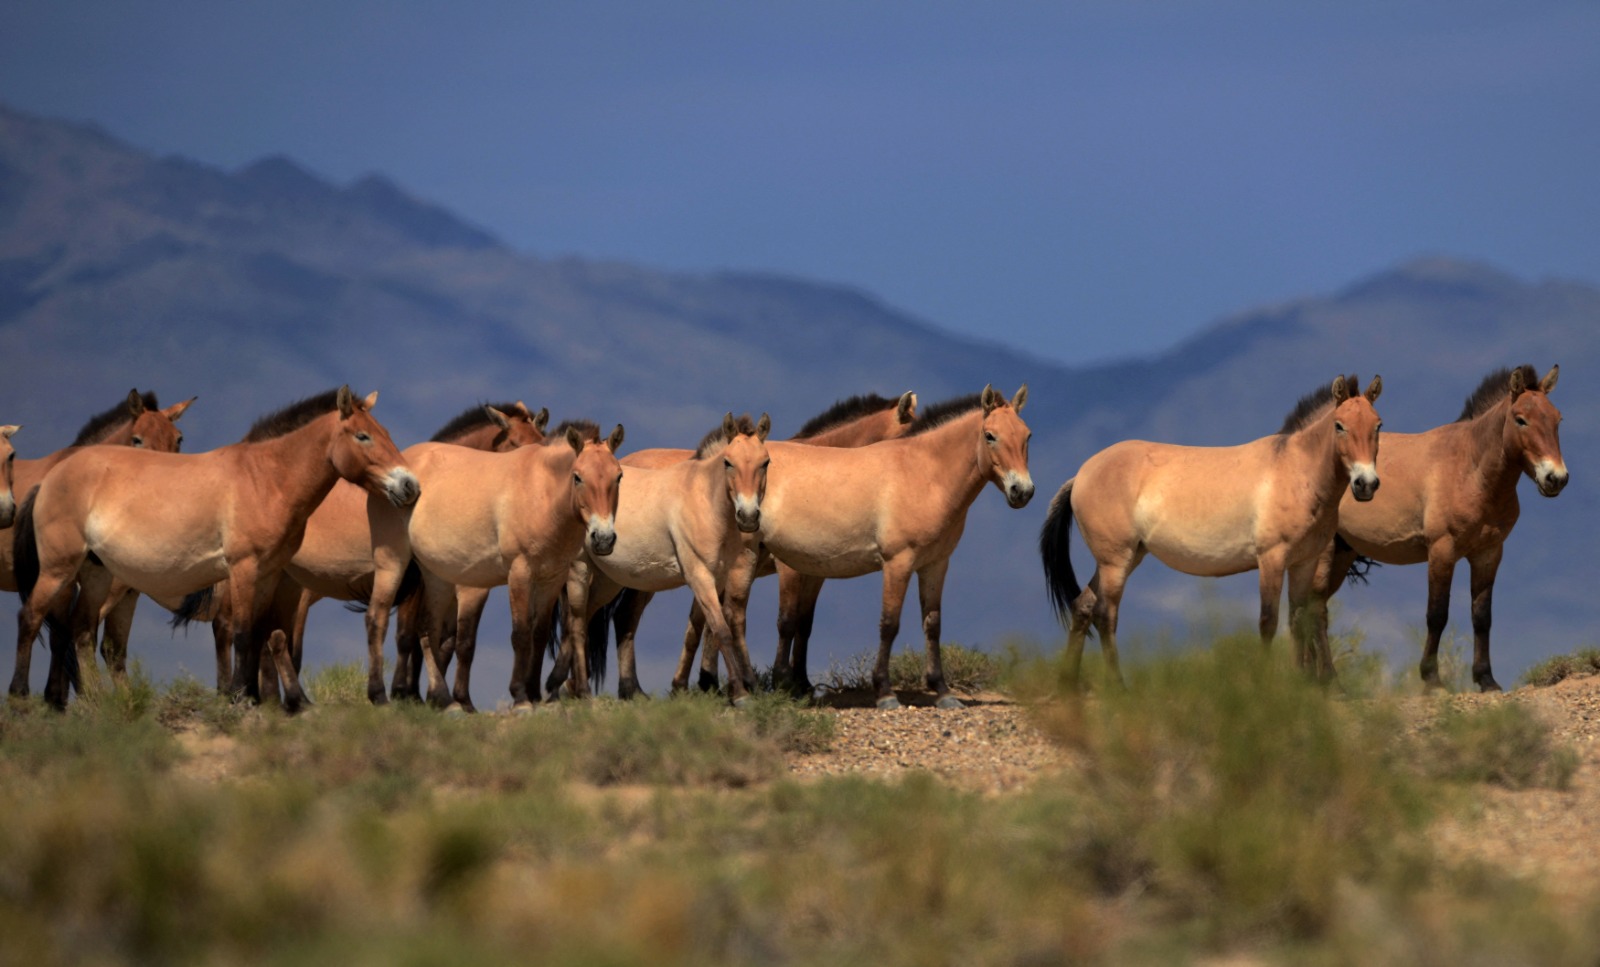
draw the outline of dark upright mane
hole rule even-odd
[[[259,442],[285,435],[306,425],[316,418],[336,409],[338,390],[334,389],[293,403],[274,413],[257,420],[242,442]]]
[[[481,403],[464,411],[449,422],[430,438],[430,442],[450,442],[484,426],[494,425],[484,407],[491,407],[504,413],[509,414],[517,412],[516,402],[509,403]]]
[[[1282,437],[1287,437],[1305,428],[1325,409],[1332,404],[1333,390],[1330,383],[1302,397],[1286,418],[1278,434]],[[1359,382],[1354,374],[1344,377],[1348,395],[1352,397],[1359,394]]]
[[[105,411],[90,418],[83,426],[71,445],[75,447],[95,444],[107,437],[115,429],[132,421],[133,418],[125,398]],[[139,396],[145,408],[149,410],[160,410],[155,394],[149,390]]]
[[[838,401],[826,411],[812,418],[790,439],[801,440],[813,437],[825,430],[853,421],[862,417],[894,408],[898,405],[898,400],[890,400],[874,393],[857,395]]]
[[[1517,367],[1502,368],[1487,375],[1476,390],[1467,398],[1458,422],[1467,421],[1482,415],[1509,395],[1510,380],[1514,372],[1521,370],[1525,386],[1532,388],[1539,386],[1540,379],[1534,368],[1527,363]]]
[[[564,441],[569,428],[576,429],[585,442],[597,442],[601,439],[599,426],[593,421],[585,419],[565,419],[553,429],[546,439],[546,444],[552,444],[558,441]]]
[[[903,436],[908,437],[920,434],[952,421],[982,406],[982,393],[973,393],[931,405],[916,418]]]
[[[720,423],[711,431],[706,434],[696,449],[694,459],[698,460],[719,453],[731,440],[726,431],[726,423]],[[734,435],[752,434],[756,433],[756,426],[748,413],[736,418],[734,428]]]

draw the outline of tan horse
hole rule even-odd
[[[1028,469],[1029,430],[1018,414],[1028,397],[1025,385],[1009,401],[987,385],[981,393],[930,407],[904,436],[863,447],[844,449],[785,442],[769,443],[770,477],[758,534],[768,551],[801,574],[824,578],[849,578],[882,570],[883,590],[878,652],[873,674],[879,708],[898,708],[888,675],[889,660],[911,578],[917,576],[926,649],[925,680],[941,708],[961,707],[945,681],[940,653],[942,590],[949,562],[963,532],[968,510],[986,484],[997,486],[1013,509],[1026,506],[1035,491]],[[747,600],[754,571],[736,568],[729,576],[729,601]]]
[[[16,506],[14,479],[15,463],[15,451],[11,441],[12,436],[21,428],[17,425],[0,425],[0,482],[3,482],[4,492],[0,494],[0,528],[9,528],[14,521]]]
[[[285,570],[272,606],[266,610],[258,635],[273,629],[285,631],[296,672],[301,668],[306,620],[311,606],[323,599],[365,603],[371,592],[373,577],[371,530],[368,521],[367,492],[359,486],[340,479],[308,518],[304,538]],[[433,441],[486,450],[501,451],[544,442],[543,430],[549,419],[548,409],[535,414],[522,402],[475,405],[452,419],[432,437]],[[217,653],[218,679],[223,685],[231,679],[231,617],[225,608],[206,609],[204,602],[195,602],[203,610],[217,611],[212,617]],[[276,690],[276,668],[270,654],[263,654],[262,688]],[[418,641],[410,625],[420,616],[409,613],[401,615],[400,641]],[[488,594],[470,589],[477,599],[462,606],[480,613]],[[380,683],[377,699],[384,699]],[[420,662],[420,644],[415,655]]]
[[[546,688],[553,695],[571,672],[575,695],[587,695],[586,629],[595,612],[627,588],[639,593],[633,612],[636,616],[655,593],[687,585],[708,620],[713,642],[732,670],[742,668],[720,601],[730,567],[745,549],[740,534],[753,534],[760,527],[762,499],[767,487],[769,457],[765,445],[771,422],[765,413],[757,424],[746,416],[737,421],[728,412],[714,444],[707,444],[695,458],[652,469],[621,459],[628,476],[628,500],[618,505],[616,546],[604,557],[583,554],[573,563],[566,586],[567,632]],[[631,698],[638,688],[632,644],[637,625],[636,617],[632,625],[619,630],[620,695]],[[730,696],[736,705],[744,704],[746,674],[730,674]]]
[[[1469,561],[1474,635],[1473,679],[1482,691],[1499,691],[1490,663],[1491,600],[1504,545],[1520,515],[1516,486],[1523,474],[1533,480],[1540,495],[1554,498],[1569,481],[1557,434],[1562,415],[1548,399],[1560,372],[1554,365],[1541,380],[1530,365],[1490,373],[1469,398],[1458,421],[1418,434],[1385,433],[1383,446],[1384,488],[1370,502],[1357,504],[1345,498],[1340,507],[1337,547],[1316,591],[1322,603],[1337,590],[1358,554],[1386,564],[1428,563],[1427,639],[1420,666],[1421,679],[1430,686],[1440,686],[1436,651],[1448,617],[1450,587],[1457,561]],[[1325,603],[1321,615],[1325,633]]]
[[[1259,570],[1261,639],[1268,644],[1276,632],[1285,571],[1288,575],[1292,610],[1309,604],[1314,570],[1337,525],[1340,492],[1349,489],[1357,500],[1370,500],[1378,488],[1377,461],[1380,420],[1372,404],[1381,393],[1381,379],[1375,378],[1363,395],[1352,375],[1302,399],[1277,434],[1235,447],[1197,447],[1135,441],[1120,442],[1090,457],[1054,497],[1041,533],[1040,550],[1047,584],[1058,616],[1068,626],[1067,679],[1076,687],[1085,636],[1092,621],[1099,635],[1110,678],[1121,683],[1115,639],[1120,603],[1128,577],[1148,553],[1183,573],[1212,577]],[[1087,590],[1079,587],[1068,552],[1068,532],[1074,516],[1097,566]],[[1290,621],[1297,636],[1308,632],[1301,621]]]
[[[538,678],[554,602],[580,549],[603,556],[614,548],[618,485],[623,471],[613,454],[624,438],[620,424],[604,443],[568,426],[564,446],[525,447],[505,453],[487,453],[444,444],[421,444],[406,451],[424,486],[424,497],[407,513],[373,514],[374,590],[368,609],[369,682],[382,682],[381,651],[388,615],[405,571],[413,559],[420,566],[432,627],[422,646],[432,704],[452,705],[436,652],[460,585],[486,589],[506,584],[510,597],[514,659],[510,690],[516,708],[527,709],[540,690]],[[463,708],[470,707],[470,655],[458,654],[454,698]]]
[[[790,441],[814,446],[857,447],[904,435],[916,417],[917,395],[910,390],[893,400],[874,394],[860,394],[840,401],[805,423]],[[804,602],[799,591],[801,580],[796,572],[778,563],[761,548],[758,538],[745,541],[744,559],[734,566],[753,569],[756,577],[780,574],[779,649],[774,675],[788,674],[790,646],[793,641],[801,679],[805,678],[805,655],[816,601],[823,579],[815,579],[815,589]],[[640,692],[633,663],[634,639],[644,609],[639,593],[627,588],[614,600],[612,613],[600,612],[588,630],[591,637],[591,673],[603,667],[606,628],[612,623],[617,626],[619,662],[618,696],[629,697]],[[690,458],[708,446],[727,442],[718,427],[702,441],[700,450],[644,450],[623,459],[625,466],[663,466]],[[743,598],[729,600],[723,610],[739,655],[748,662],[745,621],[749,584],[741,583]],[[691,663],[698,648],[707,622],[698,599],[691,607],[682,650]],[[703,654],[699,684],[706,691],[719,687],[716,662],[721,650],[708,647]],[[690,665],[679,665],[673,680],[673,690],[686,689]]]
[[[26,496],[53,467],[80,447],[102,445],[132,447],[167,453],[178,452],[184,436],[175,423],[194,401],[195,397],[164,409],[160,408],[155,393],[133,389],[124,400],[87,420],[69,446],[37,459],[17,459],[13,471],[13,492]],[[128,634],[138,597],[118,588],[116,607],[108,607],[100,619],[106,626],[103,648],[108,661],[126,653]],[[13,532],[0,529],[0,591],[18,590],[13,565]],[[67,634],[66,623],[69,619],[64,605],[48,618],[52,636]],[[12,521],[7,520],[1,528],[10,528]]]
[[[38,632],[44,612],[82,575],[82,594],[74,619],[80,659],[87,645],[92,659],[92,624],[80,618],[98,614],[112,577],[160,600],[176,600],[227,579],[235,649],[246,643],[233,673],[233,691],[258,699],[259,643],[250,643],[251,626],[301,540],[306,520],[339,478],[360,482],[398,506],[414,502],[420,488],[384,429],[369,413],[377,394],[358,400],[347,386],[300,402],[258,422],[242,442],[193,456],[117,447],[85,447],[57,464],[22,511],[18,521],[17,574],[25,604],[19,617],[19,661],[12,692],[26,692],[27,666],[22,656]],[[304,698],[280,635],[275,637],[279,670],[289,669],[284,704],[295,709]],[[53,656],[52,686],[67,658],[59,648]],[[46,696],[58,705],[66,702],[64,690]]]

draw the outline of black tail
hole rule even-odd
[[[13,566],[21,600],[26,603],[38,581],[40,567],[33,517],[34,504],[38,489],[36,485],[29,493],[16,513],[13,528]]]
[[[1071,609],[1073,604],[1082,593],[1082,589],[1076,577],[1069,554],[1069,533],[1073,518],[1071,507],[1071,496],[1074,480],[1070,478],[1053,498],[1039,538],[1039,548],[1046,582],[1056,616],[1064,626],[1070,625]]]
[[[39,487],[35,486],[29,493],[16,514],[13,526],[13,566],[20,599],[26,606],[38,582],[41,570],[34,519],[34,506]],[[67,671],[69,687],[77,691],[80,687],[80,667],[68,624],[59,617],[57,610],[47,610],[42,625],[50,649],[52,670],[64,665]],[[68,614],[76,603],[77,590],[75,589],[68,605]],[[67,696],[63,693],[59,699],[64,703]]]
[[[215,597],[215,584],[185,596],[178,608],[173,611],[168,625],[175,631],[181,628],[186,630],[188,625],[196,621],[209,621],[214,613]]]
[[[1369,576],[1372,569],[1382,566],[1381,562],[1359,554],[1351,563],[1346,575],[1347,584],[1353,585],[1367,585],[1370,580]]]

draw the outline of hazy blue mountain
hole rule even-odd
[[[14,442],[25,457],[66,445],[84,419],[139,387],[170,401],[200,395],[183,422],[190,451],[236,441],[257,415],[342,382],[382,395],[377,413],[402,445],[422,439],[475,401],[520,397],[536,408],[627,426],[629,447],[691,445],[727,411],[770,412],[781,437],[841,396],[915,389],[925,404],[993,384],[1008,394],[1027,381],[1037,499],[1021,512],[986,492],[975,506],[946,591],[946,639],[992,645],[1016,633],[1056,643],[1034,546],[1050,495],[1092,451],[1128,436],[1198,444],[1236,443],[1274,432],[1299,397],[1345,372],[1385,377],[1379,408],[1390,430],[1418,430],[1452,420],[1485,372],[1516,363],[1564,367],[1558,391],[1573,482],[1556,502],[1523,488],[1524,517],[1509,547],[1496,600],[1497,660],[1502,682],[1545,655],[1596,642],[1588,549],[1598,508],[1584,468],[1597,427],[1600,291],[1586,282],[1518,279],[1479,264],[1437,257],[1395,266],[1335,293],[1249,310],[1200,329],[1191,340],[1108,366],[1072,367],[1004,347],[955,336],[853,289],[773,275],[732,272],[683,274],[612,262],[529,256],[376,174],[340,187],[279,156],[230,172],[182,158],[156,158],[91,127],[37,118],[0,107],[0,332],[9,364],[0,395],[0,420],[27,426]],[[1360,625],[1369,642],[1412,664],[1423,604],[1421,569],[1390,568],[1345,601],[1341,626]],[[1209,585],[1246,615],[1253,611],[1254,576],[1209,582],[1174,575],[1152,561],[1132,581],[1124,612],[1129,629],[1178,634]],[[876,643],[878,582],[865,579],[825,590],[814,656],[847,658]],[[158,676],[183,666],[208,676],[207,635],[173,639],[146,604],[135,651]],[[643,631],[647,687],[664,685],[686,604],[663,597]],[[327,604],[313,614],[312,660],[357,658],[360,622]],[[486,624],[479,702],[492,706],[502,694],[505,620]],[[770,661],[773,591],[760,592],[750,625],[757,660]],[[1452,629],[1469,636],[1464,576],[1458,579]],[[921,646],[913,603],[903,623],[901,646]],[[1092,327],[1098,320],[1063,318],[1062,326]]]

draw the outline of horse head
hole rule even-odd
[[[378,395],[376,390],[362,400],[355,397],[346,384],[337,392],[338,428],[330,448],[329,458],[341,477],[375,494],[382,494],[396,507],[410,506],[420,494],[420,484],[409,469],[386,429],[370,415]]]
[[[1533,479],[1541,495],[1554,498],[1564,489],[1569,477],[1561,452],[1558,433],[1562,415],[1548,398],[1557,381],[1560,367],[1556,365],[1535,386],[1528,383],[1533,370],[1529,367],[1519,367],[1512,371],[1509,384],[1510,410],[1505,429],[1508,452],[1521,453],[1524,472]]]
[[[565,438],[576,454],[572,471],[572,497],[574,512],[586,529],[585,541],[589,551],[598,556],[609,555],[614,549],[616,540],[615,520],[622,468],[614,455],[623,442],[624,432],[622,425],[618,424],[608,439],[601,441],[588,439],[575,427],[568,427]]]
[[[1359,501],[1370,501],[1381,483],[1376,468],[1382,421],[1373,405],[1382,391],[1382,376],[1375,376],[1364,393],[1359,392],[1359,382],[1355,375],[1336,377],[1332,384],[1334,407],[1333,411],[1335,451],[1340,462],[1349,475],[1352,495]]]
[[[10,527],[15,520],[16,502],[13,488],[15,452],[11,443],[11,436],[21,428],[17,425],[2,425],[0,429],[0,481],[5,489],[0,494],[0,528]]]
[[[127,406],[130,417],[127,430],[127,443],[132,446],[162,452],[179,452],[184,436],[175,423],[194,401],[195,397],[162,409],[146,407],[145,398],[135,389],[130,391],[127,401]]]
[[[1023,508],[1031,499],[1035,489],[1028,466],[1030,430],[1018,415],[1027,400],[1027,387],[1025,383],[1009,402],[989,384],[984,388],[981,399],[983,411],[980,466],[986,468],[986,476],[1005,496],[1010,507]]]
[[[727,482],[728,493],[733,503],[736,527],[743,533],[752,533],[760,529],[761,503],[765,495],[770,459],[765,444],[770,431],[770,416],[764,413],[758,422],[752,424],[747,415],[736,421],[730,411],[725,418],[723,433],[727,441],[720,454]]]
[[[544,407],[535,415],[521,400],[504,410],[485,403],[483,408],[486,416],[500,431],[493,444],[493,449],[502,452],[530,445],[539,445],[545,442],[544,430],[548,423],[549,411]]]

